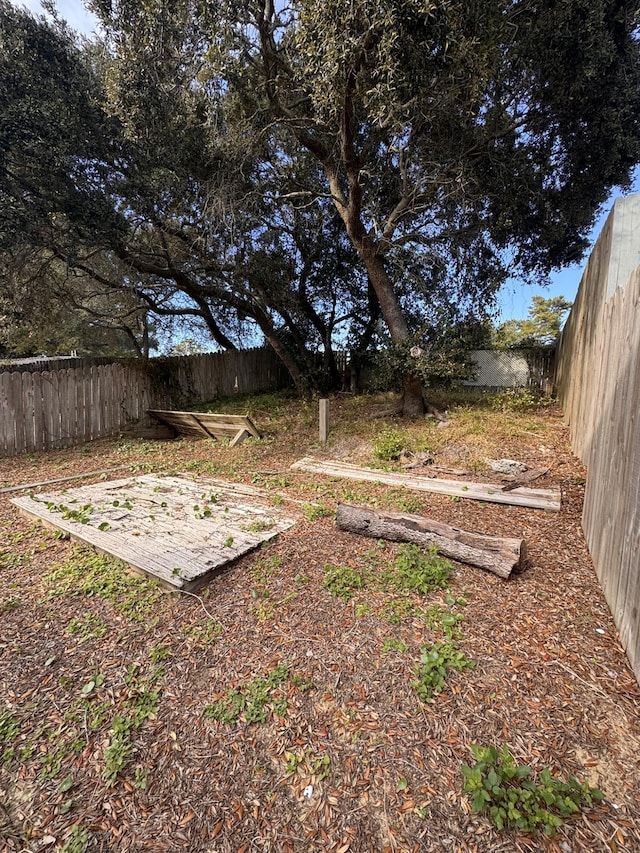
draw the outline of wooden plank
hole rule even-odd
[[[30,373],[10,373],[10,393],[9,404],[10,408],[14,413],[15,435],[15,451],[18,455],[26,450],[26,437],[23,402],[23,375],[28,380]]]
[[[47,371],[41,373],[42,379],[43,413],[43,449],[50,449],[52,446],[53,418],[53,400],[51,378],[51,374]]]
[[[233,439],[230,441],[229,446],[231,448],[242,443],[246,439],[251,437],[251,435],[245,428],[239,430]]]
[[[34,445],[36,450],[41,450],[45,448],[44,429],[43,392],[42,388],[43,384],[43,375],[40,371],[32,374],[34,394],[33,401],[34,425]]]
[[[130,470],[130,465],[119,466],[87,472],[49,480],[20,485],[16,485],[0,489],[0,494],[3,494],[18,491],[32,491],[37,488],[69,481],[88,478],[118,471],[126,470]]]
[[[23,512],[67,533],[75,540],[92,546],[124,561],[137,570],[154,577],[171,588],[190,590],[204,581],[212,572],[293,525],[297,519],[285,515],[266,500],[250,492],[246,497],[233,485],[200,478],[196,481],[185,478],[145,476],[98,483],[64,491],[15,498],[11,501]],[[64,509],[72,506],[90,506],[82,522],[69,517]]]
[[[16,452],[15,433],[15,414],[13,406],[11,373],[0,373],[0,421],[2,428],[0,432],[0,448],[5,455],[12,455]]]
[[[292,464],[291,468],[325,475],[386,484],[463,498],[554,511],[560,511],[560,492],[555,490],[517,488],[510,492],[503,492],[500,485],[425,478],[405,474],[393,473],[350,465],[346,463],[306,457]]]
[[[23,419],[25,435],[25,448],[28,453],[38,449],[35,436],[35,400],[34,379],[36,374],[30,372],[22,374]]]
[[[244,430],[254,437],[261,438],[261,434],[249,416],[242,415],[174,411],[150,409],[148,413],[154,418],[183,433],[188,434],[204,435],[212,438],[237,436],[239,432]]]
[[[329,400],[325,398],[321,398],[319,401],[319,440],[321,444],[326,444],[328,439],[329,427]]]

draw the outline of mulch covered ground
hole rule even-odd
[[[452,410],[449,426],[396,424],[416,451],[428,449],[438,464],[468,467],[472,479],[488,481],[485,459],[510,457],[550,472],[535,486],[561,486],[564,504],[559,514],[419,494],[288,471],[291,463],[308,452],[373,465],[372,444],[390,422],[370,417],[372,402],[333,400],[331,441],[319,448],[314,407],[280,400],[258,402],[250,412],[267,437],[232,449],[206,441],[149,442],[119,437],[82,447],[0,461],[0,488],[129,464],[132,472],[189,472],[258,485],[306,516],[293,528],[226,568],[194,596],[166,593],[21,517],[4,493],[0,502],[0,849],[16,851],[323,851],[636,851],[640,850],[640,695],[586,551],[580,527],[584,471],[569,451],[567,432],[556,409],[525,412]],[[528,569],[507,581],[457,563],[447,587],[425,595],[392,593],[374,580],[397,556],[399,547],[338,532],[331,516],[338,500],[416,511],[472,531],[526,539]],[[496,829],[486,816],[472,813],[459,766],[472,763],[470,744],[507,745],[517,762],[601,788],[606,800],[566,822],[552,839]],[[454,641],[475,667],[450,673],[441,693],[421,704],[412,685],[422,647],[447,638],[438,612],[461,616]],[[327,566],[368,574],[348,602],[326,587]]]

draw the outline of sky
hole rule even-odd
[[[533,295],[542,295],[545,299],[561,295],[572,302],[575,297],[588,256],[588,251],[582,262],[567,267],[551,274],[551,283],[549,287],[538,287],[522,284],[516,281],[508,281],[500,292],[498,299],[499,314],[496,321],[526,318]],[[96,18],[86,11],[81,0],[58,0],[57,7],[61,16],[78,32],[90,35],[96,30]],[[593,246],[619,192],[614,192],[609,201],[604,207],[593,228],[590,241]],[[24,0],[20,2],[13,0],[14,5],[23,6],[38,14],[43,13],[39,0]],[[640,192],[640,168],[635,173],[633,191]]]

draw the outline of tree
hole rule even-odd
[[[281,203],[331,203],[365,271],[394,345],[406,352],[409,341],[419,343],[421,324],[410,317],[410,303],[431,302],[445,284],[451,293],[457,287],[475,307],[489,301],[508,273],[541,274],[582,254],[593,216],[613,185],[625,185],[638,156],[639,67],[634,4],[620,0],[554,0],[548,2],[493,0],[440,0],[426,5],[420,0],[325,0],[296,0],[283,7],[270,0],[175,0],[134,4],[126,0],[94,0],[91,7],[101,16],[117,59],[111,86],[112,106],[139,134],[149,110],[143,94],[149,67],[165,59],[163,32],[185,31],[186,58],[180,64],[180,80],[187,81],[189,66],[198,69],[187,84],[193,91],[207,92],[218,113],[217,132],[229,132],[236,147],[245,138],[249,148],[259,140],[277,150],[283,139],[319,167],[323,189],[292,180],[287,157],[276,158],[268,171]],[[404,378],[405,414],[419,414],[423,405],[421,382],[408,368]],[[421,258],[424,280],[406,279],[407,258]]]
[[[528,318],[524,320],[509,320],[499,326],[495,335],[495,346],[510,348],[521,347],[552,346],[557,340],[567,313],[572,308],[572,303],[559,296],[546,299],[536,294],[532,299],[528,314]]]
[[[147,76],[141,89],[128,89],[128,97],[141,96],[147,109],[146,128],[137,129],[104,109],[113,62],[96,44],[79,49],[71,32],[59,20],[49,24],[0,0],[0,36],[6,49],[0,68],[0,94],[5,116],[0,174],[4,241],[0,246],[1,296],[16,347],[20,329],[26,330],[28,345],[57,347],[49,328],[36,335],[39,318],[55,315],[62,345],[78,336],[78,321],[90,331],[107,326],[126,335],[139,354],[148,354],[149,326],[155,322],[198,322],[219,348],[236,348],[257,327],[284,361],[301,391],[314,383],[328,387],[338,377],[331,346],[336,328],[346,324],[367,326],[368,299],[355,284],[354,252],[335,226],[335,217],[317,208],[283,211],[269,202],[269,181],[258,174],[272,167],[270,149],[259,144],[238,154],[231,132],[220,138],[209,129],[215,125],[217,107],[213,93],[188,86],[194,73],[185,50],[187,72],[181,78],[182,52],[165,37],[166,63],[159,65],[165,76],[149,74],[148,62],[138,70]],[[182,18],[175,39],[189,39],[188,21]],[[324,347],[325,368],[318,370],[313,349]]]

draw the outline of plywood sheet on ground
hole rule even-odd
[[[328,476],[375,482],[464,498],[555,511],[560,511],[561,497],[559,490],[519,488],[504,492],[500,485],[487,484],[430,478],[360,467],[341,462],[306,457],[292,464],[292,469],[302,470],[313,473],[319,473]]]
[[[286,515],[263,499],[257,491],[218,480],[148,475],[16,498],[12,502],[23,511],[42,520],[45,524],[64,531],[76,540],[89,544],[126,562],[133,568],[159,579],[172,587],[189,590],[201,583],[210,573],[293,525],[296,519]]]

